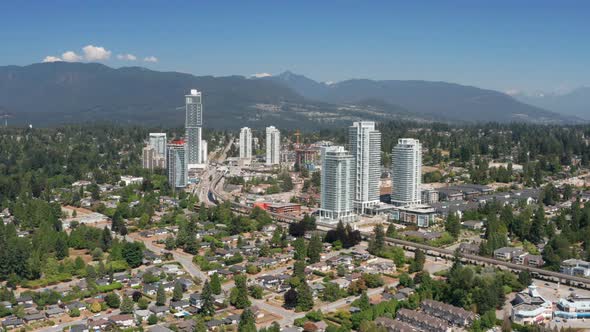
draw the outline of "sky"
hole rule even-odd
[[[54,1],[0,1],[0,65],[21,65],[54,60],[100,62],[113,67],[142,66],[156,70],[185,72],[197,75],[249,75],[265,73],[276,74],[288,70],[321,81],[339,81],[352,78],[387,79],[410,79],[452,82],[509,92],[561,92],[590,84],[590,1],[556,0],[552,1],[506,0],[361,1],[333,0],[261,1],[254,0],[228,1],[148,1],[78,1],[58,0]]]

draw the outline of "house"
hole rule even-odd
[[[89,330],[87,326],[83,324],[77,324],[75,325],[71,325],[69,328],[69,332],[89,332]]]
[[[2,307],[6,309],[12,309],[12,304],[10,302],[6,301],[1,301],[0,303],[0,307]]]
[[[194,285],[193,281],[190,280],[186,278],[179,278],[174,281],[180,283],[182,287],[184,292],[188,290],[188,289]]]
[[[105,318],[101,318],[96,320],[90,319],[88,320],[87,325],[90,330],[103,330],[108,326],[112,324],[110,321]]]
[[[176,326],[179,332],[191,332],[195,329],[196,325],[196,321],[191,319],[187,319],[189,320],[185,320],[179,321],[176,325]]]
[[[178,265],[174,264],[166,264],[162,266],[163,269],[166,274],[175,274],[177,275],[182,274],[185,272],[181,270]]]
[[[119,327],[131,327],[135,325],[134,319],[133,315],[127,314],[122,314],[118,315],[115,315],[108,318],[109,322]]]
[[[159,285],[153,284],[145,284],[143,288],[143,290],[144,294],[153,296],[157,294],[158,286]]]
[[[26,294],[21,294],[16,300],[18,305],[33,304],[33,299],[30,295]]]
[[[147,330],[150,332],[171,332],[174,331],[164,326],[160,325],[154,325]]]
[[[139,319],[144,322],[148,320],[148,319],[151,314],[152,313],[148,310],[141,310],[137,309],[139,310],[135,310],[135,312],[134,312],[136,316]]]
[[[201,308],[202,305],[201,294],[198,293],[194,293],[189,296],[189,301],[190,305],[195,307],[197,308]]]
[[[252,305],[251,310],[253,314],[255,319],[260,319],[264,317],[264,312],[257,306],[253,306]]]
[[[447,304],[442,302],[431,300],[424,300],[421,304],[421,308],[423,312],[429,315],[445,320],[450,324],[462,327],[466,327],[471,325],[477,318],[478,320],[478,315],[472,312],[466,310],[462,308]]]
[[[48,308],[45,312],[45,313],[48,318],[55,317],[61,315],[65,313],[64,309],[61,308],[57,306],[53,306],[55,307]]]
[[[23,318],[26,323],[30,323],[36,321],[44,320],[47,317],[42,313],[35,313],[27,315]]]
[[[215,330],[221,326],[224,325],[224,322],[220,320],[216,319],[213,319],[207,322],[208,331],[209,330]]]
[[[85,304],[83,302],[79,301],[74,301],[74,302],[67,304],[66,307],[67,311],[70,312],[74,309],[76,309],[80,311],[86,310],[87,308]]]
[[[350,281],[344,278],[339,278],[332,281],[332,282],[338,285],[340,289],[345,289],[349,287],[351,283]]]
[[[15,316],[8,316],[10,317],[6,317],[2,322],[2,326],[4,329],[8,329],[18,327],[24,325],[24,321],[21,319]]]
[[[167,313],[169,312],[169,308],[166,306],[161,306],[153,305],[148,308],[148,309],[150,312],[158,317],[162,317],[163,316]]]
[[[230,315],[223,319],[224,324],[229,325],[234,325],[239,324],[240,320],[240,315],[238,314],[232,314],[234,315]]]
[[[189,300],[181,300],[177,301],[171,301],[170,304],[170,308],[171,308],[177,311],[182,310],[190,306],[190,304]]]
[[[480,250],[480,248],[478,244],[474,243],[461,243],[459,246],[459,251],[464,254],[473,255],[478,255]]]
[[[483,229],[484,225],[484,222],[480,220],[467,220],[462,223],[462,226],[468,229],[473,230],[479,230]]]

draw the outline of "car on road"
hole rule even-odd
[[[569,290],[570,291],[574,291],[574,289],[570,287]]]

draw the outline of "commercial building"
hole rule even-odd
[[[353,158],[342,146],[322,147],[321,154],[322,166],[321,189],[321,207],[319,211],[320,215],[320,221],[329,222],[337,222],[340,220],[348,222],[355,220],[352,203],[353,193],[353,180],[351,176],[353,165]]]
[[[378,205],[380,201],[379,182],[381,175],[381,133],[375,129],[375,122],[361,121],[363,122],[355,122],[349,128],[349,135],[348,148],[353,160],[352,174],[353,184],[353,207],[356,212],[361,214],[365,214],[367,208]]]
[[[280,164],[280,131],[273,126],[266,127],[266,165],[276,165]]]
[[[583,319],[590,318],[590,297],[573,294],[568,297],[560,299],[557,304],[556,309],[554,313],[556,317],[566,318],[567,319]]]
[[[409,205],[416,205],[421,203],[422,161],[422,151],[420,142],[418,140],[409,138],[403,138],[398,140],[398,144],[392,149],[392,187],[391,204],[398,205],[404,206]]]
[[[242,159],[251,160],[252,156],[252,132],[250,128],[248,127],[243,127],[240,132],[239,143],[239,155],[240,159]]]
[[[156,153],[165,158],[167,154],[166,152],[167,144],[167,138],[166,133],[149,133],[149,146],[154,148]]]
[[[185,96],[186,117],[185,122],[186,155],[186,162],[188,165],[197,164],[201,164],[203,159],[202,154],[202,111],[203,113],[202,104],[202,93],[193,88],[189,94]]]
[[[521,325],[538,324],[542,323],[552,318],[553,311],[553,307],[551,302],[541,296],[538,292],[536,286],[532,285],[528,287],[528,289],[516,294],[515,298],[512,302],[511,317],[512,321]]]
[[[168,180],[171,186],[175,188],[182,188],[186,187],[188,180],[188,171],[187,171],[185,142],[181,140],[176,140],[168,143]]]
[[[399,222],[415,224],[419,227],[428,227],[435,222],[436,210],[429,206],[425,205],[415,205],[413,206],[404,206],[394,207],[389,214],[389,218],[394,221],[399,221]]]

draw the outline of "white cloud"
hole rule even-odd
[[[157,57],[153,56],[147,56],[149,57],[145,57],[144,60],[146,62],[150,62],[154,63],[159,61]]]
[[[58,57],[52,56],[46,56],[43,60],[43,62],[55,62],[62,61],[62,59]]]
[[[522,93],[522,91],[518,89],[508,89],[510,90],[506,90],[505,93],[512,96],[518,95]]]
[[[272,74],[264,72],[262,73],[257,73],[250,76],[257,78],[271,77],[272,75]]]
[[[83,60],[83,56],[79,55],[72,51],[67,51],[62,54],[62,57],[63,61],[70,62],[78,62],[82,60]]]
[[[87,61],[100,61],[109,59],[111,55],[111,51],[107,50],[103,47],[96,46],[92,45],[88,45],[82,48],[82,49],[84,53],[84,56]]]
[[[118,56],[117,54],[117,59],[127,61],[133,61],[137,60],[137,57],[135,55],[131,54],[119,54]]]

